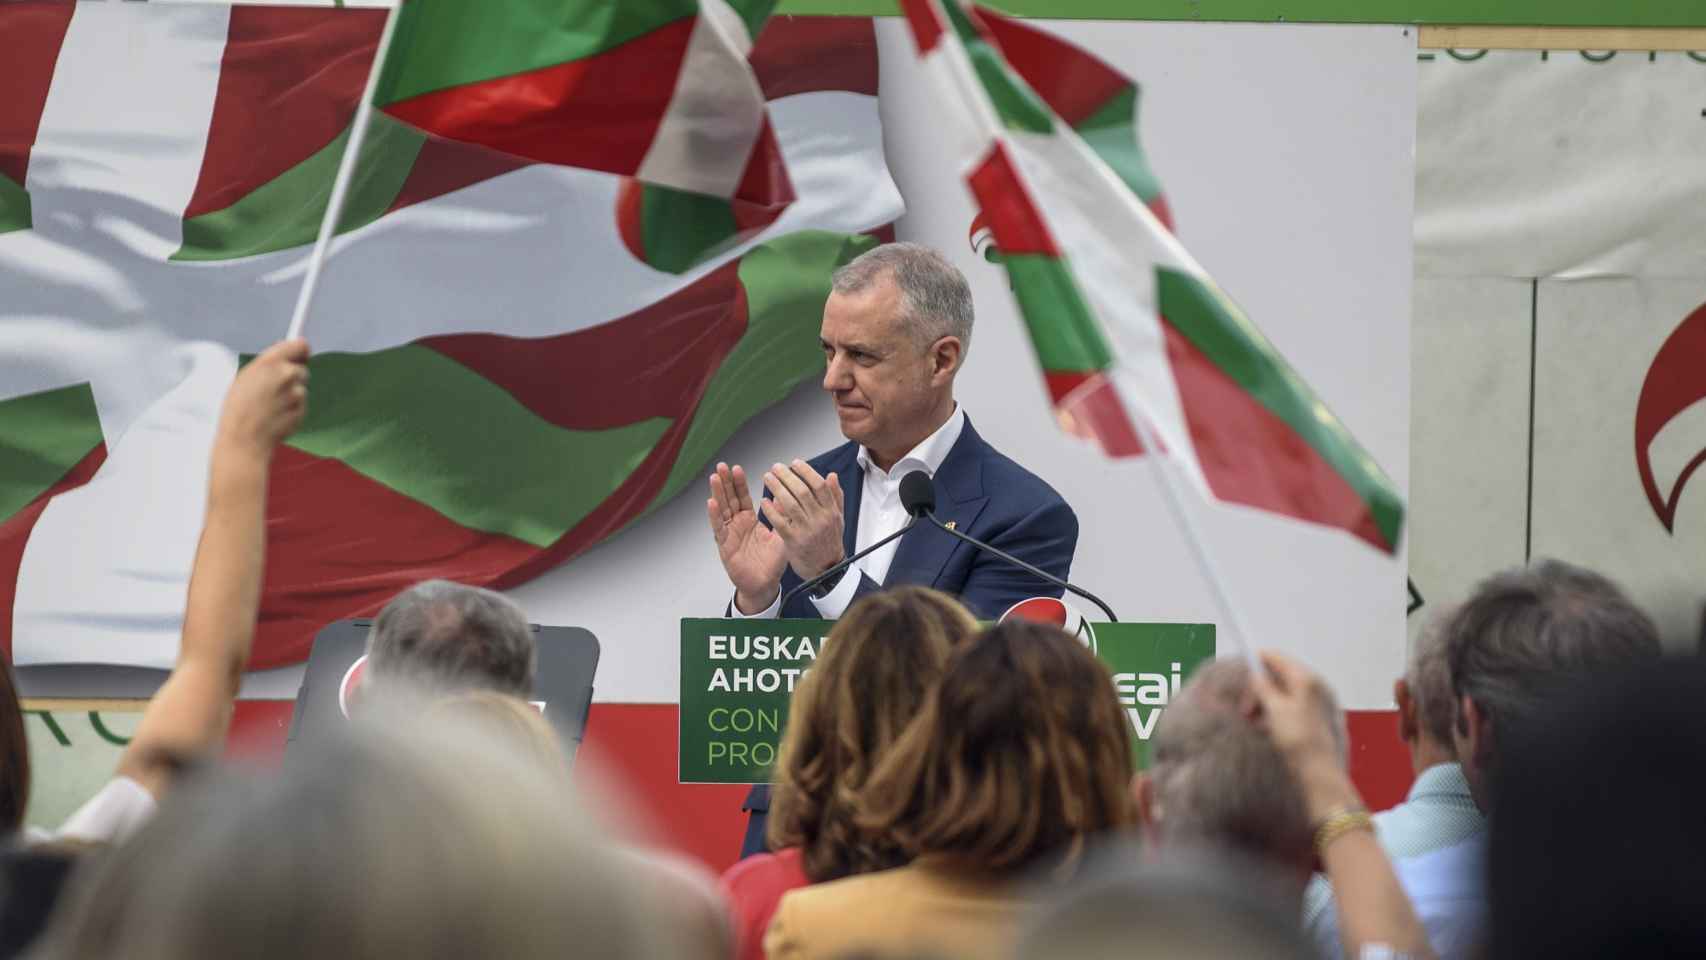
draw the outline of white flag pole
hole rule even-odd
[[[362,96],[356,110],[315,244],[309,256],[306,273],[288,330],[287,339],[301,337],[317,287],[319,276],[329,245],[341,216],[348,190],[372,112],[372,101],[379,77],[392,39],[399,6],[404,0],[389,7]]]
[[[1127,405],[1131,420],[1137,431],[1145,454],[1153,461],[1165,502],[1189,546],[1199,569],[1209,585],[1218,607],[1232,628],[1236,641],[1250,669],[1255,672],[1264,669],[1257,656],[1255,648],[1256,640],[1232,599],[1204,536],[1186,510],[1175,472],[1177,468],[1170,454],[1165,452],[1155,437],[1151,423],[1145,415]],[[1217,631],[1217,648],[1220,639]]]

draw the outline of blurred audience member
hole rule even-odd
[[[1657,659],[1662,651],[1655,626],[1612,581],[1589,570],[1550,559],[1530,568],[1509,571],[1486,580],[1445,625],[1445,642],[1455,704],[1454,747],[1478,806],[1485,812],[1494,807],[1504,744],[1527,736],[1550,699],[1571,681]]]
[[[1024,902],[1019,881],[1027,871],[1062,873],[1091,838],[1135,823],[1129,725],[1104,666],[1073,637],[1051,626],[1014,622],[992,628],[951,655],[940,683],[870,776],[860,796],[860,823],[865,830],[887,833],[913,861],[910,865],[795,890],[784,897],[764,943],[771,959],[834,957],[857,950],[891,953],[932,952],[948,957],[990,957],[1011,949]]]
[[[557,778],[512,745],[424,719],[408,734],[391,724],[357,725],[291,758],[280,776],[216,773],[189,780],[130,842],[109,852],[95,870],[80,873],[44,940],[44,958],[126,957],[141,960],[189,957],[316,958],[559,958],[566,955],[608,958],[694,957],[691,934],[670,921],[677,915],[654,901],[632,861],[602,845]]]
[[[1406,674],[1394,683],[1400,735],[1410,755],[1415,778],[1405,802],[1373,817],[1378,839],[1404,878],[1403,860],[1448,848],[1478,837],[1485,830],[1485,821],[1475,804],[1453,748],[1454,701],[1444,642],[1444,617],[1432,620],[1417,639]],[[1466,906],[1454,898],[1439,901],[1413,897],[1413,903],[1437,951],[1452,957],[1473,946],[1474,921],[1466,937],[1453,932],[1483,914],[1479,906]],[[1338,955],[1338,934],[1331,916],[1334,903],[1325,877],[1315,877],[1306,895],[1305,926],[1325,956]]]
[[[1027,922],[1016,951],[1017,960],[1168,960],[1179,957],[1194,960],[1312,960],[1315,956],[1300,933],[1296,920],[1294,878],[1275,872],[1271,864],[1226,854],[1185,853],[1175,848],[1159,856],[1145,856],[1127,843],[1099,851],[1077,878],[1046,896],[1040,909]]]
[[[21,837],[30,796],[31,774],[30,759],[21,703],[10,664],[0,662],[0,845],[16,842]]]
[[[783,894],[796,887],[904,865],[910,858],[891,834],[864,829],[856,820],[857,793],[907,725],[918,714],[950,654],[978,633],[978,623],[956,599],[934,590],[909,585],[858,599],[833,628],[815,664],[795,691],[773,778],[775,784],[768,830],[769,845],[775,852],[746,858],[725,873],[721,885],[734,913],[738,957],[763,960],[763,938]]]
[[[1308,820],[1313,826],[1314,852],[1337,900],[1339,935],[1346,957],[1434,957],[1428,937],[1394,868],[1375,837],[1372,820],[1346,770],[1343,728],[1331,693],[1321,678],[1287,657],[1270,651],[1260,655],[1265,670],[1246,675],[1253,695],[1248,712],[1285,759],[1301,791]]]
[[[1285,892],[1295,916],[1315,864],[1314,828],[1300,783],[1272,740],[1245,716],[1251,695],[1250,670],[1243,660],[1227,659],[1201,664],[1163,712],[1151,744],[1151,765],[1137,780],[1139,810],[1146,838],[1159,850],[1206,848],[1235,854],[1263,864],[1287,878]],[[1342,768],[1345,755],[1342,713],[1326,691],[1318,701],[1321,725],[1332,731],[1335,758]]]
[[[60,826],[59,836],[97,842],[119,841],[137,830],[150,816],[182,760],[214,752],[223,745],[255,633],[264,567],[268,478],[273,450],[298,427],[306,413],[308,344],[300,339],[274,344],[243,367],[227,393],[212,449],[207,512],[191,573],[179,655],[174,668],[143,714],[137,730],[119,759],[115,778]]]
[[[1706,956],[1706,779],[1700,768],[1706,753],[1706,662],[1692,658],[1597,673],[1542,707],[1525,733],[1504,752],[1489,842],[1490,928],[1487,956],[1558,958]]]
[[[536,705],[518,697],[490,690],[467,690],[435,702],[428,707],[428,714],[450,724],[465,725],[473,731],[509,745],[517,752],[536,761],[543,770],[566,775],[568,771],[568,755],[562,742]]]
[[[369,636],[363,691],[433,696],[485,688],[524,699],[533,696],[537,654],[535,637],[524,613],[513,601],[496,592],[442,580],[428,580],[403,591],[382,609]]]

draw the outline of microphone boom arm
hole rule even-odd
[[[838,572],[847,570],[857,561],[904,534],[912,527],[915,518],[909,518],[906,524],[897,530],[814,577],[801,583],[782,597],[778,609],[778,616],[791,599],[803,592],[812,589]]]
[[[1119,620],[1110,607],[1098,597],[1025,561],[941,523],[932,512],[927,511],[920,514],[937,528],[959,539],[991,553],[1015,565],[1050,583],[1091,601],[1107,615],[1109,622],[1117,623]]]

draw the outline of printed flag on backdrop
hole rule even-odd
[[[509,155],[631,176],[636,184],[623,198],[623,239],[652,266],[679,273],[731,242],[771,223],[795,196],[748,56],[774,2],[770,0],[511,0],[473,5],[461,0],[412,0],[399,9],[396,34],[374,97],[386,114],[440,137],[494,148]]]
[[[320,624],[374,611],[403,585],[430,576],[507,587],[600,543],[686,486],[738,426],[822,368],[815,333],[831,270],[867,247],[903,210],[882,158],[874,30],[870,20],[779,20],[762,33],[748,58],[797,197],[768,228],[719,257],[675,275],[638,258],[623,237],[621,197],[635,179],[520,158],[379,119],[341,224],[308,333],[316,349],[309,420],[276,459],[269,511],[269,559],[255,669],[300,661]],[[40,56],[0,63],[0,84],[33,94],[0,107],[0,155],[8,181],[0,221],[23,224],[0,238],[0,537],[0,634],[17,662],[170,665],[205,494],[206,458],[219,403],[240,362],[282,334],[383,20],[378,12],[297,8],[23,3],[0,6],[0,27],[37,30]],[[126,85],[112,86],[101,66],[120,54],[135,65]]]
[[[1040,61],[1036,40],[953,0],[902,0],[904,12],[936,96],[952,107],[959,123],[943,137],[991,229],[1063,426],[1097,441],[1110,457],[1142,453],[1134,418],[1144,416],[1159,441],[1203,494],[1342,529],[1389,553],[1396,550],[1404,509],[1390,480],[1236,305],[1221,291],[1144,202],[1159,194],[1151,176],[1135,182],[1127,170],[1146,170],[1135,136],[1119,138],[1126,160],[1109,155],[1108,138],[1061,113],[1061,98],[1039,95],[1014,64]],[[1002,40],[1017,44],[1011,64]]]

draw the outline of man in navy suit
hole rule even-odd
[[[819,334],[827,363],[823,386],[833,399],[842,432],[849,442],[817,457],[772,465],[763,475],[764,495],[755,506],[743,468],[718,463],[706,508],[722,564],[735,590],[729,615],[838,618],[857,597],[892,585],[919,584],[955,594],[979,617],[995,618],[1019,600],[1060,590],[925,523],[782,609],[781,596],[907,523],[898,493],[901,477],[919,469],[932,476],[937,494],[936,515],[942,522],[1066,579],[1079,533],[1075,513],[1051,487],[982,440],[952,394],[969,345],[974,320],[970,290],[961,272],[938,253],[919,244],[893,243],[873,249],[836,271]],[[754,815],[748,831],[747,853],[761,848],[768,789],[757,788],[747,802]]]

